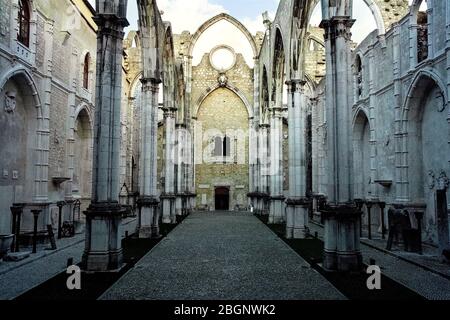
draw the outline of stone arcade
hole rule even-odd
[[[450,167],[450,2],[439,0],[375,0],[363,0],[371,12],[377,28],[359,43],[353,42],[351,34],[355,19],[351,0],[281,0],[275,18],[263,14],[265,30],[252,35],[243,24],[229,14],[220,14],[203,23],[195,33],[174,34],[170,22],[164,21],[156,0],[138,0],[139,30],[124,33],[127,22],[127,0],[97,0],[95,10],[84,0],[0,0],[0,126],[4,132],[0,138],[0,234],[11,233],[11,206],[23,212],[22,234],[32,230],[32,210],[40,209],[39,230],[57,222],[58,203],[63,203],[64,219],[69,219],[78,205],[85,214],[77,218],[86,228],[85,268],[90,271],[120,270],[122,263],[122,217],[130,211],[136,213],[135,230],[141,238],[158,238],[160,223],[176,223],[177,217],[192,211],[253,210],[255,214],[267,216],[270,224],[286,223],[286,238],[306,238],[310,221],[323,222],[325,229],[324,268],[331,270],[355,270],[361,267],[360,229],[382,234],[389,225],[387,208],[402,208],[409,213],[412,225],[417,227],[416,213],[424,213],[422,239],[444,250],[449,249],[448,180]],[[205,35],[220,31],[225,25],[235,30],[236,42],[217,37],[215,42],[205,43]],[[315,8],[321,8],[321,26],[312,26],[311,19]],[[68,9],[74,11],[70,16],[56,14]]]

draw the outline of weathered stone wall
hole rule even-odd
[[[212,150],[207,147],[211,145],[212,137],[208,138],[207,132],[211,130],[218,130],[218,134],[226,135],[231,138],[231,158],[224,164],[219,162],[215,163],[204,163],[196,165],[196,175],[197,205],[208,205],[211,210],[215,208],[214,197],[215,187],[230,187],[230,209],[234,209],[236,205],[244,206],[247,201],[249,169],[248,162],[248,114],[245,106],[241,99],[231,90],[224,88],[219,88],[212,92],[204,101],[200,107],[197,120],[201,125],[204,137],[202,147],[203,147],[204,161],[212,154]],[[237,161],[234,157],[239,155],[244,155],[243,162]],[[240,140],[239,145],[235,145],[235,138]],[[244,134],[239,134],[240,130]],[[223,161],[222,156],[219,160]]]
[[[77,160],[74,153],[76,112],[84,106],[88,114],[92,114],[95,91],[95,73],[96,39],[95,25],[92,20],[93,14],[83,1],[35,0],[31,7],[30,44],[28,48],[17,41],[17,1],[1,0],[0,5],[0,79],[6,82],[5,88],[0,88],[2,93],[0,113],[3,113],[4,91],[13,83],[17,84],[17,100],[26,111],[27,118],[19,121],[19,112],[13,114],[22,127],[22,133],[18,133],[19,127],[8,129],[4,134],[8,136],[18,135],[17,150],[23,153],[23,168],[15,171],[19,171],[19,178],[12,181],[3,181],[10,190],[4,193],[4,198],[0,199],[0,233],[10,232],[10,207],[14,201],[48,201],[53,203],[42,217],[42,228],[48,223],[54,223],[52,213],[56,202],[72,196],[68,181],[58,186],[53,183],[53,177],[73,177],[74,164]],[[90,72],[89,76],[90,82],[87,90],[82,87],[84,55],[89,52],[91,56]],[[15,185],[22,178],[27,180],[22,189]],[[19,70],[13,79],[8,78],[13,69]],[[3,154],[7,145],[1,144],[0,150]],[[84,164],[84,169],[89,170],[90,164]],[[1,164],[7,171],[11,170],[8,166]],[[84,184],[90,184],[90,179],[85,179]],[[29,221],[24,221],[24,226],[29,225]],[[89,129],[93,120],[90,116]]]

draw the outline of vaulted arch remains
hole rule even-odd
[[[243,24],[233,17],[226,14],[220,14],[205,22],[192,37],[188,52],[189,56],[193,58],[192,65],[198,65],[205,54],[209,53],[213,48],[219,45],[226,45],[233,48],[235,52],[243,55],[248,66],[253,67],[254,65],[254,58],[259,54],[253,37]],[[217,37],[218,33],[222,36]]]

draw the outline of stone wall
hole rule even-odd
[[[212,92],[204,101],[200,107],[197,120],[197,125],[201,124],[203,135],[203,164],[196,164],[196,173],[197,205],[207,205],[212,211],[215,207],[214,198],[215,187],[230,187],[230,209],[234,209],[236,205],[245,206],[247,201],[249,171],[248,160],[248,114],[245,106],[241,99],[231,90],[224,88],[219,88]],[[223,163],[223,157],[211,159],[212,163],[208,163],[208,159],[213,153],[212,147],[214,147],[213,136],[207,136],[206,133],[212,130],[216,131],[222,137],[226,134],[231,140],[231,157],[226,159],[227,163]],[[241,160],[236,159],[239,155],[243,156]],[[236,141],[238,145],[234,145]]]
[[[94,102],[95,82],[96,34],[91,11],[82,1],[56,0],[34,0],[31,7],[30,44],[28,48],[18,43],[15,29],[17,28],[17,1],[7,1],[1,0],[0,5],[0,78],[7,83],[1,90],[2,94],[0,112],[4,113],[3,106],[5,90],[15,83],[17,87],[17,101],[21,106],[17,109],[26,108],[26,119],[19,120],[20,111],[13,113],[19,127],[6,129],[5,135],[18,138],[16,148],[22,155],[22,169],[12,169],[4,163],[0,164],[0,171],[18,171],[18,179],[2,181],[4,187],[8,188],[0,202],[0,233],[10,232],[10,206],[15,202],[47,201],[52,203],[49,209],[45,211],[41,222],[44,230],[45,223],[50,221],[56,202],[72,197],[70,181],[57,186],[53,181],[54,176],[71,178],[73,173],[73,164],[76,159],[74,152],[75,112],[84,108],[91,116]],[[90,82],[87,90],[82,87],[84,55],[89,52],[91,56],[90,72],[89,76]],[[20,188],[17,184],[21,178],[26,179],[25,187]],[[7,144],[1,143],[0,152],[6,152]],[[17,75],[8,80],[9,75],[13,72],[13,67]],[[23,225],[30,225],[28,214]],[[89,171],[91,164],[83,164],[84,168]],[[89,116],[89,129],[94,119]],[[17,158],[12,155],[7,157],[12,161]],[[90,179],[86,179],[85,184],[90,184]],[[23,136],[17,132],[22,130]]]

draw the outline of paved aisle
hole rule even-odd
[[[195,213],[188,218],[145,257],[104,295],[101,299],[140,299],[197,300],[210,299],[214,300],[267,299],[281,300],[302,299],[341,299],[345,298],[328,281],[315,271],[300,257],[255,217],[244,213]]]

